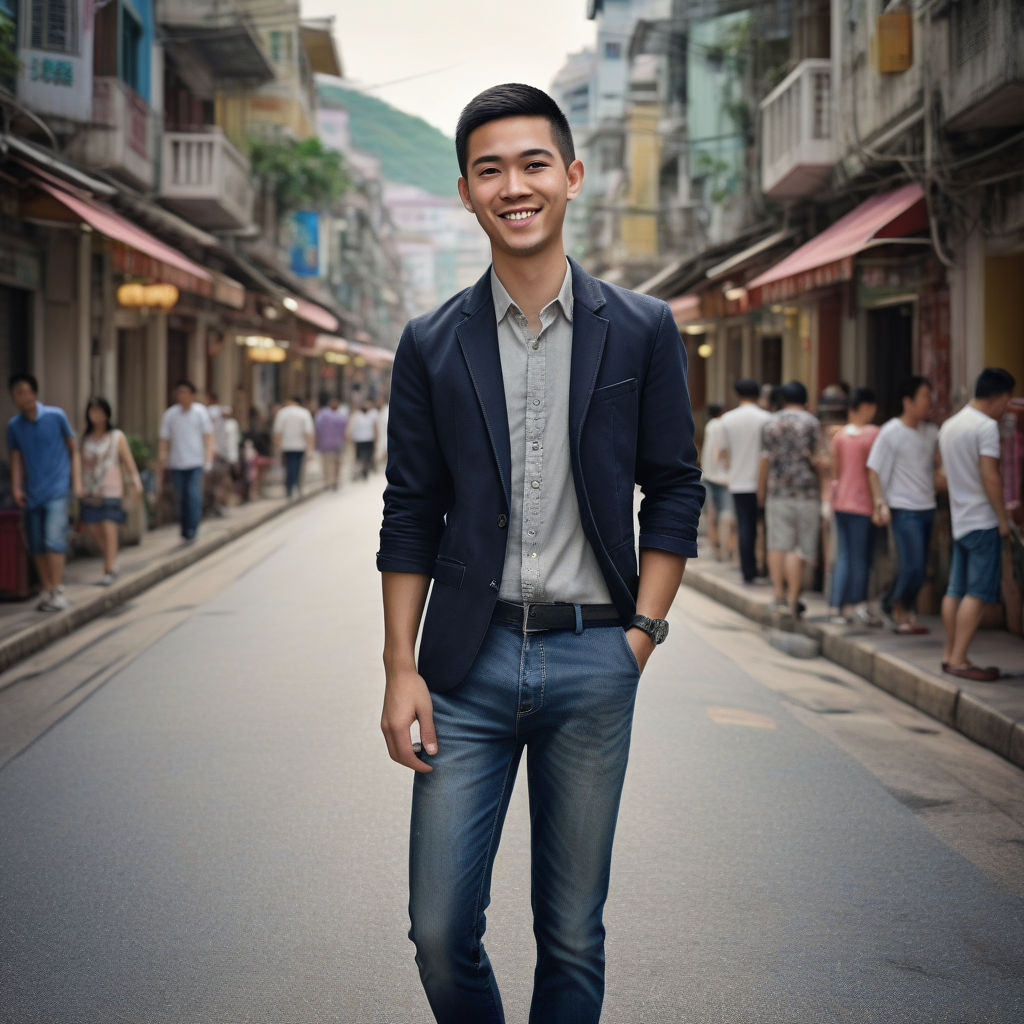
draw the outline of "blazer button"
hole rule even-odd
[[[497,519],[497,527],[500,529],[504,529],[507,525],[507,516],[504,514],[500,514]]]
[[[496,580],[492,579],[489,583],[489,587],[492,591],[496,591],[499,589],[499,585]]]

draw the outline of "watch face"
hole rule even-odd
[[[653,620],[652,638],[657,646],[664,642],[668,634],[668,623],[664,620]]]

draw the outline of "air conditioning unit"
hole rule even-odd
[[[899,73],[908,70],[913,64],[912,39],[912,17],[909,11],[879,13],[876,24],[876,32],[872,40],[872,62],[876,70],[882,73]]]

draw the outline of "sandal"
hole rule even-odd
[[[993,682],[999,679],[1000,673],[999,669],[994,667],[983,668],[979,666],[969,665],[959,668],[951,666],[947,663],[945,669],[947,673],[960,678],[980,682]]]
[[[925,635],[930,634],[930,628],[915,622],[907,622],[894,627],[893,632],[900,635]]]

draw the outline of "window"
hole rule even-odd
[[[290,65],[292,61],[292,43],[293,37],[291,32],[274,30],[269,33],[270,52],[273,62],[278,65]]]
[[[604,45],[604,55],[606,59],[620,59],[622,55],[622,43],[618,41],[607,41]]]
[[[125,7],[122,14],[121,29],[121,55],[120,78],[137,92],[140,92],[140,51],[143,33],[142,27]]]
[[[29,28],[29,44],[31,48],[63,53],[77,53],[78,49],[76,9],[77,5],[74,0],[32,0],[31,4]]]

